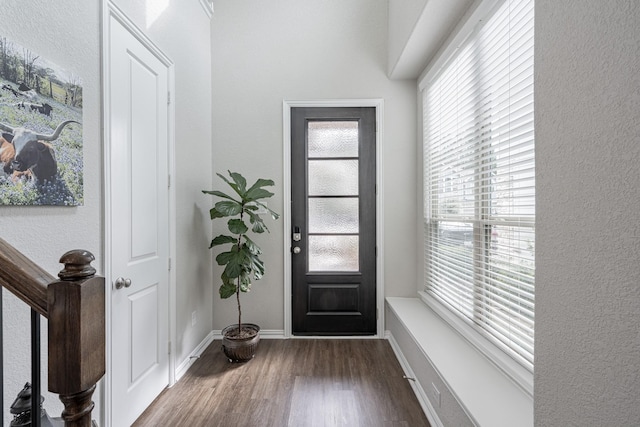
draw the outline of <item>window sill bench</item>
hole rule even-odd
[[[533,427],[533,398],[512,381],[500,370],[431,309],[418,298],[388,297],[386,301],[388,313],[386,319],[392,345],[407,374],[415,378],[416,393],[421,400],[428,399],[427,407],[435,424],[444,426],[473,425],[491,427]]]

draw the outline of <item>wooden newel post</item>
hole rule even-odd
[[[61,280],[52,283],[47,287],[48,309],[48,387],[50,391],[58,394],[65,407],[62,416],[66,427],[91,427],[91,414],[94,404],[91,399],[97,383],[105,374],[105,298],[104,277],[95,276],[95,270],[90,264],[95,258],[89,251],[73,250],[64,254],[59,261],[66,265],[58,275]]]

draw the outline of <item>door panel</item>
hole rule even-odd
[[[364,335],[376,333],[375,162],[375,108],[292,108],[291,116],[292,152],[292,313],[293,335]]]
[[[131,352],[131,373],[130,384],[134,384],[148,372],[158,365],[161,355],[158,354],[161,348],[158,339],[160,335],[158,329],[158,322],[149,322],[149,319],[157,319],[159,315],[158,305],[159,301],[158,289],[158,285],[155,284],[132,294],[128,295],[129,305],[129,310],[131,314],[131,328],[130,332],[132,349]]]
[[[169,298],[169,273],[168,266],[169,248],[168,147],[168,110],[167,101],[169,68],[112,16],[110,20],[109,93],[109,143],[110,160],[111,276],[114,280],[111,301],[111,330],[112,426],[130,425],[169,383]]]

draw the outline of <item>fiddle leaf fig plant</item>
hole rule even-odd
[[[247,189],[247,180],[239,173],[227,171],[230,179],[219,173],[216,174],[234,191],[230,195],[224,192],[216,190],[210,191],[203,189],[203,193],[212,195],[221,198],[210,211],[211,220],[228,218],[227,227],[229,234],[221,234],[212,239],[209,248],[227,245],[226,250],[220,253],[216,257],[217,264],[224,267],[221,277],[221,284],[219,292],[221,298],[225,299],[235,295],[238,309],[238,334],[242,334],[242,313],[240,299],[240,293],[249,291],[253,280],[260,280],[265,272],[264,263],[260,257],[262,250],[249,236],[250,231],[258,234],[269,231],[259,212],[266,212],[275,220],[279,218],[278,214],[269,208],[262,202],[275,194],[263,188],[275,185],[272,180],[264,179],[259,179]]]

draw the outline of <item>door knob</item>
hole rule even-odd
[[[131,279],[127,278],[126,279],[124,278],[120,277],[115,280],[115,288],[118,289],[118,290],[124,288],[122,287],[129,288],[131,285]]]
[[[296,247],[293,248],[293,253],[295,254],[299,254],[301,252],[301,248],[296,246]]]

